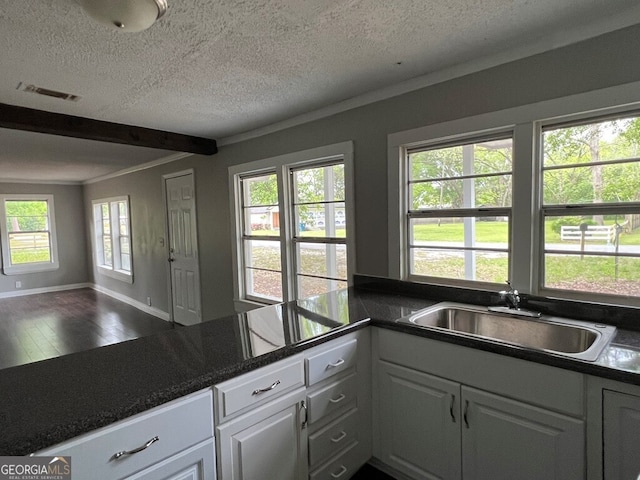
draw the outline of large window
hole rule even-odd
[[[620,99],[627,98],[626,107],[606,107],[600,94],[594,93],[476,116],[389,135],[389,270],[392,277],[446,285],[500,290],[507,279],[523,293],[625,305],[640,306],[640,121],[638,93],[620,89]]]
[[[351,143],[335,145],[238,166],[230,168],[230,181],[234,197],[232,210],[236,223],[236,299],[241,302],[274,303],[323,293],[348,286],[352,251],[348,255],[350,211],[350,194],[348,186],[351,179]]]
[[[436,277],[491,282],[502,282],[509,277],[509,242],[512,188],[511,176],[512,168],[512,140],[507,136],[466,141],[407,150],[406,159],[408,177],[405,191],[407,196],[407,269],[410,277]]]
[[[2,222],[2,238],[3,272],[8,275],[44,271],[58,268],[53,199],[53,195],[1,195],[0,200],[0,215]]]
[[[131,231],[130,222],[129,202],[127,197],[113,198],[93,201],[94,233],[94,256],[96,265],[101,273],[128,282],[132,281]]]
[[[544,237],[544,255],[542,285],[548,288],[636,296],[640,294],[640,118],[635,116],[578,124],[546,127],[542,128],[543,154],[542,177],[542,233]]]

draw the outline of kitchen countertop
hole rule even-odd
[[[609,317],[619,323],[616,336],[595,362],[587,362],[536,351],[416,327],[395,322],[400,318],[444,300],[454,300],[467,303],[490,304],[495,300],[491,292],[441,290],[402,282],[358,276],[356,287],[210,321],[100,348],[0,370],[0,455],[25,455],[223,381],[243,373],[298,353],[352,331],[370,325],[391,329],[633,384],[640,385],[640,332],[623,327],[630,324],[628,318],[635,310],[614,311]],[[592,308],[578,314],[589,317]],[[540,299],[530,298],[531,306]],[[567,306],[559,303],[558,311]]]

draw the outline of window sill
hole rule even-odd
[[[132,284],[133,282],[133,274],[127,272],[116,270],[112,270],[104,267],[98,266],[97,271],[99,274],[121,281],[125,283]]]
[[[13,275],[18,275],[27,274],[38,273],[56,270],[59,268],[59,264],[57,263],[36,264],[13,266],[3,266],[3,273],[8,276]]]

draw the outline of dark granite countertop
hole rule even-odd
[[[458,336],[397,323],[397,319],[444,300],[454,300],[468,303],[489,304],[494,300],[490,292],[440,290],[401,282],[358,277],[356,287],[214,320],[129,341],[30,364],[0,370],[0,455],[24,455],[106,425],[302,351],[357,329],[372,325],[405,332],[634,384],[640,385],[640,332],[620,327],[613,341],[596,362],[586,362],[535,351]],[[627,318],[618,312],[610,318]]]

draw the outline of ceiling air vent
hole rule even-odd
[[[18,85],[17,89],[22,91],[29,92],[60,99],[68,101],[78,101],[81,97],[77,95],[61,92],[40,87],[30,84],[26,84],[22,82]]]

